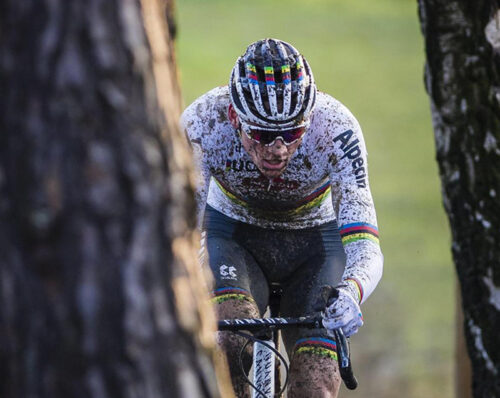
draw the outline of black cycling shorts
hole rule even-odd
[[[341,281],[345,266],[345,253],[342,245],[338,227],[335,221],[315,227],[303,229],[267,229],[241,222],[226,216],[207,205],[205,212],[203,229],[205,238],[202,249],[208,253],[208,264],[214,276],[214,285],[213,290],[215,295],[237,297],[251,296],[258,306],[261,316],[265,311],[268,303],[271,284],[279,284],[282,290],[280,317],[298,317],[312,313],[322,285],[336,286]],[[305,329],[284,331],[283,338],[289,355],[297,339],[308,337],[326,337],[325,331],[312,331]]]

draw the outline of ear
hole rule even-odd
[[[233,104],[229,104],[228,111],[228,119],[233,127],[236,129],[238,129],[240,125],[238,116],[232,105]]]

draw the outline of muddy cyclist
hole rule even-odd
[[[277,39],[264,39],[251,44],[234,65],[228,85],[216,88],[201,96],[184,111],[181,121],[193,149],[199,172],[197,199],[202,237],[203,263],[213,274],[212,298],[218,318],[253,318],[262,316],[268,304],[270,289],[281,289],[281,315],[287,317],[301,316],[312,311],[320,287],[326,284],[337,288],[338,299],[326,307],[323,321],[324,329],[285,331],[283,337],[286,349],[291,360],[289,397],[337,397],[340,383],[335,345],[329,331],[340,327],[348,337],[357,332],[363,321],[360,305],[371,295],[382,275],[383,259],[379,244],[376,215],[369,186],[365,143],[359,123],[346,107],[330,95],[317,91],[312,71],[306,59],[290,44]],[[243,339],[225,332],[218,332],[218,344],[228,357],[234,389],[238,397],[247,397],[249,393],[237,364]],[[250,366],[251,358],[248,352],[245,363]]]

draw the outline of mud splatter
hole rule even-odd
[[[333,398],[337,397],[341,382],[338,366],[337,362],[333,359],[313,354],[304,353],[293,356],[290,369],[290,384],[288,390],[288,398],[319,397],[329,397]]]
[[[245,338],[230,332],[217,332],[217,344],[221,347],[221,351],[226,352],[227,361],[229,366],[232,383],[237,397],[246,398],[250,398],[250,391],[249,386],[246,382],[240,366],[239,359],[241,349],[246,342]],[[215,306],[218,319],[251,318],[259,317],[260,315],[256,305],[247,301],[228,300]],[[252,344],[249,344],[244,353],[242,362],[247,374],[252,364]]]
[[[194,149],[201,176],[198,197],[200,214],[207,204],[231,218],[264,228],[279,229],[302,229],[320,225],[337,219],[339,226],[356,223],[366,223],[376,226],[377,221],[369,186],[365,143],[359,124],[347,108],[338,101],[325,93],[318,92],[316,105],[313,111],[311,124],[298,149],[291,158],[287,168],[279,178],[279,183],[267,180],[263,184],[263,175],[254,168],[245,166],[253,161],[245,150],[234,151],[241,146],[240,140],[227,118],[229,100],[228,87],[218,87],[203,95],[185,110],[181,120]],[[354,278],[363,284],[366,299],[373,290],[381,277],[383,261],[379,246],[375,243],[360,240],[346,245],[347,263],[344,278]],[[318,198],[317,192],[330,181],[331,192]],[[305,200],[309,206],[302,206]]]

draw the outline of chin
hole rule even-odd
[[[285,168],[278,170],[274,170],[262,169],[260,170],[265,177],[272,179],[272,178],[276,178],[283,174]]]

